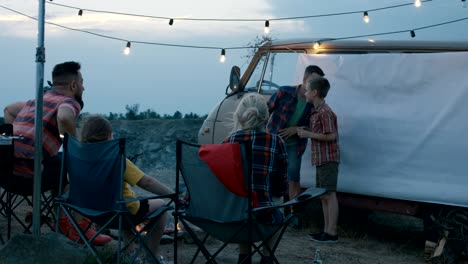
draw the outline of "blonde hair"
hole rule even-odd
[[[81,142],[86,143],[92,143],[97,142],[104,141],[108,140],[112,133],[112,128],[110,122],[101,115],[90,115],[85,118],[81,130]]]
[[[233,132],[241,130],[257,130],[265,128],[265,123],[269,115],[267,105],[265,98],[261,95],[256,93],[251,93],[246,95],[245,95],[237,107],[234,113],[233,118]]]

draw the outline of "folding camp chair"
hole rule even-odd
[[[182,208],[178,202],[174,215],[174,220],[181,222],[188,233],[194,241],[198,248],[190,263],[194,263],[200,251],[204,256],[207,263],[216,263],[216,256],[230,243],[246,244],[253,248],[244,261],[251,261],[252,256],[256,253],[263,255],[260,249],[264,247],[268,250],[275,263],[279,263],[274,253],[289,222],[293,217],[292,213],[279,224],[264,224],[256,221],[256,213],[266,210],[289,206],[315,198],[325,193],[324,189],[311,188],[296,198],[280,205],[253,208],[253,201],[250,175],[243,145],[235,144],[228,144],[206,145],[216,148],[221,145],[224,150],[213,155],[220,157],[214,164],[207,164],[199,155],[200,150],[204,151],[203,146],[177,141],[176,153],[177,157],[176,192],[179,193],[180,175],[188,191],[188,201],[186,206]],[[223,242],[222,246],[212,254],[204,245],[209,235]],[[196,225],[207,233],[204,238],[199,239],[188,223]],[[263,242],[273,237],[276,233],[277,238],[272,248]],[[174,259],[177,260],[177,239],[175,239],[174,252]],[[219,172],[224,168],[225,177]],[[244,187],[245,191],[238,191]]]
[[[0,135],[2,138],[0,142],[0,186],[2,189],[0,196],[0,213],[7,217],[7,239],[10,239],[12,219],[16,220],[24,229],[24,233],[31,233],[32,221],[28,223],[19,216],[14,210],[24,203],[32,207],[32,199],[29,197],[33,195],[33,181],[29,179],[19,179],[19,177],[13,175],[14,153],[14,147],[15,137],[13,135],[13,126],[10,124],[2,124],[0,127]],[[42,198],[41,203],[41,224],[46,223],[52,230],[53,209],[53,197],[49,190],[44,188],[41,193]]]
[[[116,264],[121,262],[121,253],[135,240],[140,244],[139,251],[144,250],[154,263],[158,263],[146,244],[146,240],[155,229],[161,216],[172,207],[164,206],[140,219],[135,219],[126,206],[127,202],[141,200],[140,198],[130,199],[123,199],[123,179],[125,168],[125,139],[119,139],[95,143],[82,144],[74,138],[66,134],[64,140],[64,150],[62,166],[62,175],[68,174],[69,180],[69,192],[59,196],[56,200],[60,210],[64,212],[78,232],[81,239],[100,264],[104,262],[99,257],[95,248],[91,243],[93,239],[107,229],[118,229],[118,246]],[[95,235],[88,239],[85,235],[87,229],[82,229],[72,215],[73,210],[101,226]],[[126,245],[122,246],[122,229],[129,229],[134,236]],[[145,197],[145,199],[168,198],[173,198],[175,195]],[[146,223],[145,227],[137,232],[137,224]],[[141,236],[147,232],[146,237]],[[136,259],[137,253],[131,263]]]

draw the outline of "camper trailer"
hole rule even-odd
[[[199,144],[219,143],[231,133],[229,124],[236,106],[246,93],[259,93],[268,98],[281,86],[300,84],[305,67],[312,64],[320,66],[331,83],[331,88],[326,99],[337,115],[338,120],[341,157],[338,193],[340,205],[376,210],[381,210],[416,216],[427,215],[443,208],[464,210],[468,205],[468,174],[465,166],[468,141],[465,136],[468,131],[468,105],[465,101],[468,97],[468,42],[399,41],[367,40],[322,40],[304,39],[296,40],[267,42],[258,49],[242,76],[238,67],[233,67],[224,99],[215,106],[204,122],[199,132]],[[301,171],[301,186],[305,188],[315,186],[315,171],[310,162],[310,150],[305,151]]]

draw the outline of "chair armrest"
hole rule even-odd
[[[121,201],[116,202],[119,203],[126,203],[130,202],[139,201],[150,199],[162,199],[169,198],[174,201],[177,198],[177,194],[175,193],[171,194],[165,195],[160,195],[141,197],[131,198],[127,198]]]
[[[271,206],[262,207],[254,208],[251,212],[256,212],[269,209],[280,208],[293,205],[302,203],[318,197],[328,192],[324,189],[320,188],[309,188],[294,198],[286,202],[280,204],[276,204]]]
[[[60,196],[55,197],[55,201],[61,202],[65,202],[67,201],[69,197],[69,193],[67,192],[68,193],[64,193]]]

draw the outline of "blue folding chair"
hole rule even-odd
[[[136,219],[124,205],[128,202],[147,199],[169,198],[173,199],[175,195],[170,195],[128,199],[123,199],[123,178],[125,170],[125,139],[117,139],[103,142],[83,144],[66,133],[63,145],[64,149],[62,167],[62,175],[68,174],[69,184],[69,192],[59,196],[55,202],[59,206],[58,210],[63,210],[77,230],[81,239],[96,258],[99,263],[103,263],[91,241],[106,229],[118,229],[118,246],[116,263],[121,263],[121,254],[130,244],[136,240],[140,246],[139,250],[143,250],[157,263],[156,257],[151,252],[146,244],[146,240],[155,229],[161,216],[172,207],[168,205],[164,206],[140,219]],[[95,235],[88,240],[85,235],[86,229],[82,230],[72,215],[73,210],[101,226]],[[122,229],[129,229],[134,236],[127,244],[122,247]],[[135,227],[141,223],[146,223],[144,229],[138,231]],[[56,216],[58,222],[59,211]],[[145,232],[147,236],[141,236]],[[137,253],[131,263],[135,260]]]
[[[188,190],[187,203],[183,206],[177,202],[174,215],[175,222],[180,221],[197,246],[197,250],[190,263],[195,263],[200,251],[208,263],[212,264],[217,263],[216,258],[229,243],[249,244],[253,249],[242,261],[242,263],[250,263],[252,256],[257,253],[262,256],[261,248],[266,247],[275,264],[279,263],[274,254],[285,231],[287,226],[293,218],[293,214],[285,217],[281,223],[273,224],[265,224],[258,220],[256,216],[260,212],[293,205],[309,201],[324,194],[327,190],[318,188],[310,188],[290,201],[272,206],[253,208],[252,181],[244,145],[232,144],[232,153],[215,153],[223,158],[217,160],[217,166],[222,169],[221,173],[215,173],[212,169],[199,155],[201,149],[199,145],[189,143],[181,141],[177,141],[176,153],[177,157],[176,188],[177,194],[180,189],[179,185],[184,184]],[[205,245],[208,235],[224,242],[216,251],[210,251]],[[234,193],[232,188],[227,186],[238,185],[242,182],[246,190],[247,196]],[[193,224],[206,232],[205,238],[198,237],[189,223]],[[277,236],[276,242],[271,248],[264,241]],[[177,261],[177,239],[175,239],[174,250],[174,260]],[[242,180],[228,184],[225,179],[232,180],[233,176]],[[224,148],[227,144],[217,144]]]

